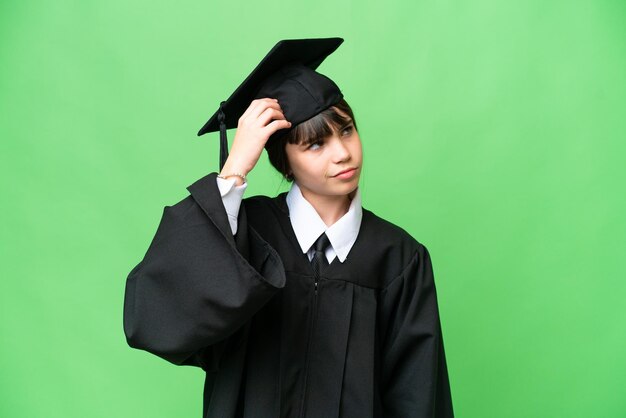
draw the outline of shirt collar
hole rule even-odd
[[[355,242],[360,228],[362,216],[361,196],[358,187],[351,203],[348,212],[328,228],[312,205],[305,199],[295,181],[287,195],[286,200],[289,210],[291,224],[303,253],[307,253],[319,236],[325,232],[329,239],[330,243],[340,262],[344,262],[348,254]]]

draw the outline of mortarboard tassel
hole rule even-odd
[[[220,133],[220,162],[219,167],[221,172],[228,156],[228,145],[226,129],[225,118],[225,114],[223,108],[225,101],[221,101],[218,114],[218,118]]]

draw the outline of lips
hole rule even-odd
[[[356,171],[357,167],[353,167],[346,169],[342,171],[341,171],[333,176],[333,177],[337,177],[343,174],[348,173],[354,171]]]

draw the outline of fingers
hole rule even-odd
[[[287,120],[281,110],[277,110],[274,108],[268,108],[258,117],[257,121],[261,126],[265,126],[273,120]]]
[[[240,122],[249,118],[254,119],[258,118],[266,109],[271,108],[278,110],[281,110],[280,106],[277,100],[270,98],[259,99],[253,100],[249,106],[239,119]]]
[[[276,131],[282,129],[289,128],[293,125],[287,121],[277,100],[268,98],[254,100],[239,119],[237,130],[233,144],[233,148],[238,144],[245,143],[243,144],[259,143],[262,147],[270,136]],[[259,153],[263,150],[261,146]]]
[[[286,129],[291,127],[291,123],[286,120],[282,119],[284,120],[274,120],[274,121],[270,123],[264,128],[263,129],[268,136],[269,137],[270,136],[275,132],[281,129]]]
[[[253,100],[249,107],[239,119],[238,129],[258,129],[264,131],[264,135],[270,135],[278,129],[288,128],[292,125],[287,121],[277,100],[269,98]],[[271,128],[266,129],[272,121],[283,121],[288,123],[273,124]]]

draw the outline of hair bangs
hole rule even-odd
[[[330,107],[312,118],[297,125],[288,139],[288,143],[302,145],[310,145],[321,141],[325,138],[339,131],[352,122],[352,120],[348,115],[343,115],[334,107]]]

